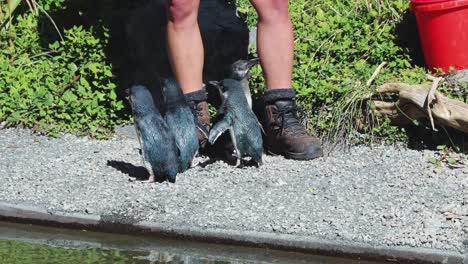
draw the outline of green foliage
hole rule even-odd
[[[15,22],[10,25],[9,29],[0,31],[0,122],[6,122],[6,126],[23,126],[32,128],[37,132],[54,136],[58,136],[60,132],[68,132],[100,138],[106,137],[116,124],[121,123],[126,119],[123,113],[123,102],[117,98],[111,65],[107,62],[104,50],[108,37],[107,33],[103,38],[95,38],[93,28],[86,29],[77,25],[63,31],[63,40],[54,42],[47,47],[42,47],[40,29],[38,25],[39,17],[31,12],[25,12],[15,17]],[[47,0],[39,2],[44,4],[43,8],[58,7],[64,0]]]
[[[39,0],[41,1],[37,1],[43,8],[45,10],[50,10],[54,8],[59,8],[63,7],[64,4],[66,0]]]
[[[465,161],[460,155],[456,154],[456,152],[459,152],[459,149],[453,149],[450,147],[445,146],[447,145],[441,145],[437,146],[437,151],[435,154],[435,156],[430,158],[428,162],[434,165],[435,169],[440,169],[444,167],[444,165],[449,168],[463,168],[466,166]]]
[[[336,128],[338,122],[343,122],[343,115],[352,120],[362,107],[368,107],[362,100],[367,99],[371,96],[377,85],[390,82],[422,83],[425,76],[425,69],[412,65],[410,55],[408,50],[397,45],[397,34],[396,29],[403,19],[403,15],[408,11],[408,1],[404,0],[386,1],[381,0],[361,1],[350,0],[338,1],[298,0],[290,2],[290,12],[295,31],[295,53],[293,85],[304,108],[309,110],[308,123],[312,123],[315,130],[324,134]],[[239,13],[243,14],[251,27],[256,25],[256,15],[247,0],[238,0]],[[381,137],[401,138],[402,134],[401,129],[392,129],[383,119],[375,132]],[[363,85],[371,76],[377,66],[384,61],[390,62],[378,76],[374,85],[367,87]],[[260,72],[255,71],[252,87],[261,86]]]

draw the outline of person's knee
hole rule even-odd
[[[256,10],[258,14],[260,19],[263,20],[270,21],[285,22],[289,21],[288,0],[250,0],[250,1]]]
[[[197,16],[199,4],[199,0],[170,0],[168,6],[168,18],[171,23],[178,27],[192,26],[197,23]]]

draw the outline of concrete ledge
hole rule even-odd
[[[330,256],[381,261],[388,261],[398,263],[419,263],[424,264],[429,263],[468,264],[468,255],[454,252],[430,249],[402,247],[392,247],[374,246],[366,244],[326,240],[311,237],[250,231],[242,231],[215,229],[208,229],[177,227],[145,222],[125,221],[121,219],[114,221],[102,216],[58,213],[52,214],[42,209],[24,205],[16,205],[0,202],[0,220],[21,223],[35,224],[59,227],[125,234],[141,234],[175,238],[180,238],[203,242],[217,243],[256,247],[261,247]]]

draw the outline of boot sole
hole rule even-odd
[[[323,157],[323,152],[321,151],[312,155],[307,155],[307,153],[293,153],[289,152],[283,153],[276,153],[270,150],[268,150],[268,154],[278,156],[282,156],[286,158],[286,159],[299,160],[313,160],[318,158]]]

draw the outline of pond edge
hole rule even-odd
[[[90,215],[56,212],[52,213],[38,207],[0,202],[0,221],[4,221],[18,223],[33,224],[74,229],[83,229],[94,231],[123,234],[139,234],[190,240],[198,242],[202,242],[275,249],[327,256],[379,261],[386,261],[398,263],[413,263],[430,264],[435,263],[458,264],[468,264],[468,254],[463,254],[456,252],[422,248],[374,246],[368,244],[321,239],[315,237],[261,232],[202,228],[181,227],[159,224],[151,222],[140,222],[133,219],[112,218],[89,214]]]

